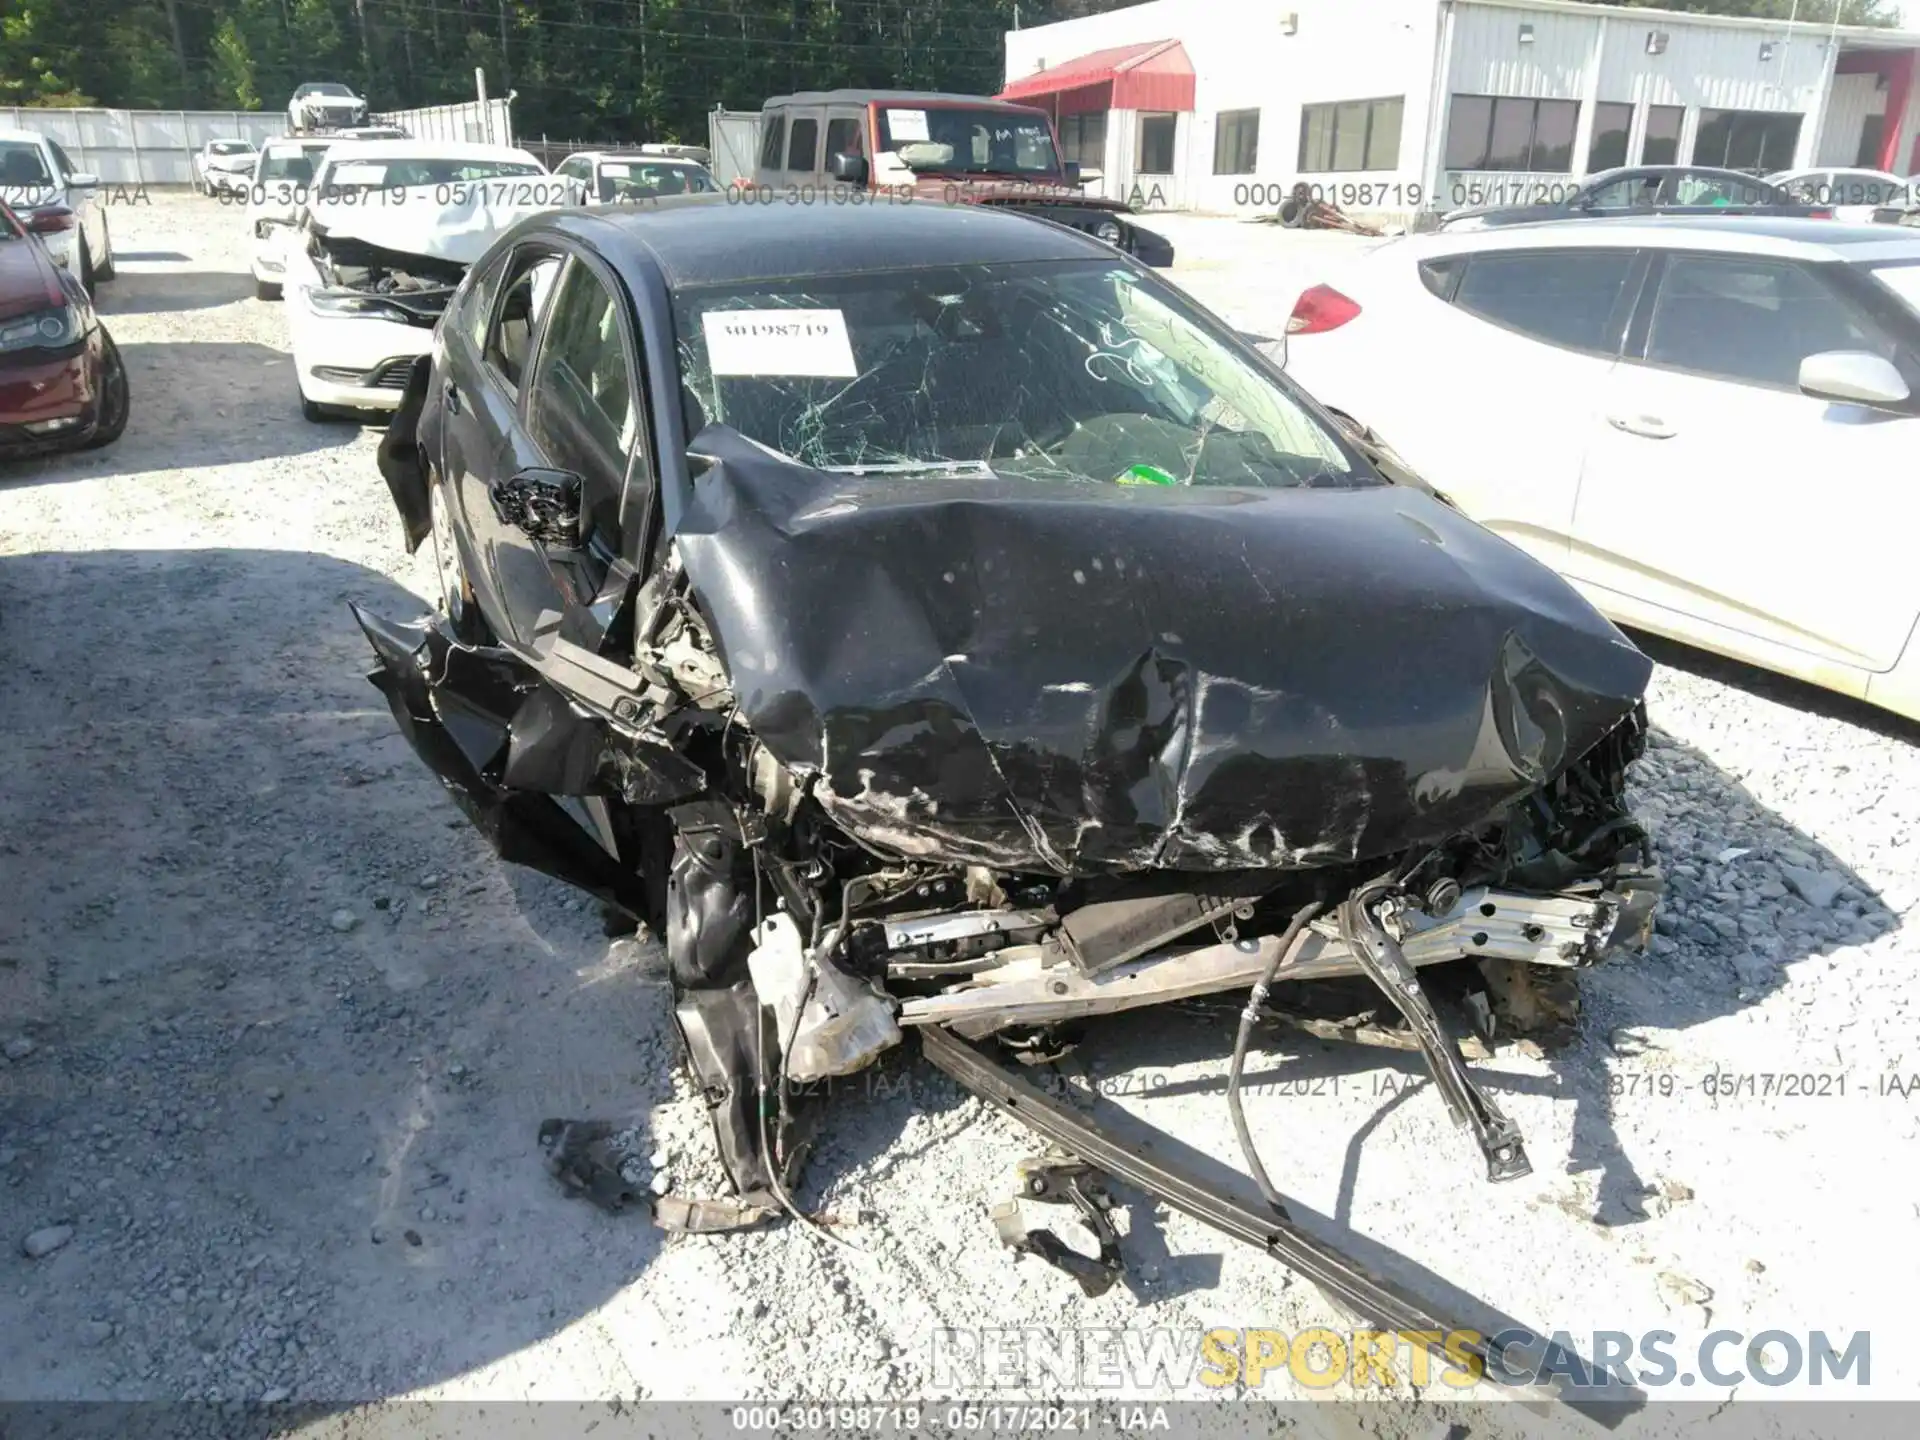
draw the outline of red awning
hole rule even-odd
[[[1192,112],[1195,101],[1195,75],[1182,42],[1170,39],[1097,51],[1010,82],[996,98],[1014,100],[1057,96],[1064,92],[1102,87],[1105,106],[1074,107]]]

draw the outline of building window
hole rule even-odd
[[[1647,165],[1667,165],[1678,164],[1681,133],[1685,112],[1682,106],[1649,106],[1640,163]]]
[[[1397,169],[1404,105],[1404,96],[1302,107],[1299,168],[1304,173],[1367,171],[1391,171]]]
[[[1259,109],[1220,112],[1216,118],[1213,173],[1217,175],[1252,175],[1256,169],[1260,115]]]
[[[1703,109],[1694,147],[1693,163],[1765,174],[1792,166],[1802,119],[1799,114]]]
[[[1453,95],[1445,153],[1445,168],[1456,171],[1522,171],[1540,173],[1570,173],[1578,106],[1575,101],[1470,95]]]
[[[1588,174],[1626,165],[1627,161],[1629,132],[1634,108],[1630,103],[1606,102],[1596,106],[1587,164]]]
[[[1083,169],[1100,169],[1104,168],[1108,111],[1092,111],[1059,117],[1058,126],[1062,161],[1080,164]]]
[[[1176,123],[1176,115],[1169,112],[1142,112],[1139,117],[1138,144],[1136,158],[1136,171],[1141,174],[1170,175],[1173,171]]]

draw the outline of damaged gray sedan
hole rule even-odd
[[[1145,1188],[1264,1248],[1370,1320],[1428,1328],[1421,1305],[1288,1222],[1248,1143],[1247,1160],[1269,1203],[1249,1206],[1141,1154],[1025,1081],[1019,1062],[1060,1055],[1097,1016],[1236,992],[1236,1077],[1250,1025],[1273,1007],[1340,1030],[1369,1030],[1422,1053],[1491,1180],[1527,1173],[1525,1141],[1462,1064],[1462,1039],[1442,1016],[1456,1001],[1483,1033],[1560,1012],[1564,977],[1645,939],[1658,887],[1644,835],[1625,806],[1625,773],[1644,745],[1647,660],[1558,577],[1461,515],[1353,437],[1225,326],[1112,248],[1018,214],[914,204],[857,210],[730,205],[704,196],[642,209],[538,216],[512,230],[467,275],[422,359],[379,455],[411,546],[431,540],[443,592],[438,613],[412,621],[358,614],[405,736],[506,859],[568,880],[663,938],[692,1069],[742,1206],[787,1209],[810,1109],[797,1083],[850,1074],[916,1035],[928,1058],[1075,1158],[1082,1170],[1037,1173],[1032,1193],[1082,1194],[1083,1170]],[[1367,1025],[1312,1018],[1312,995],[1357,985]]]

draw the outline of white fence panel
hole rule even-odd
[[[709,148],[712,172],[723,187],[731,186],[737,180],[753,180],[757,166],[761,111],[730,111],[717,108],[709,114]]]
[[[379,113],[370,117],[370,124],[398,126],[417,138],[513,145],[514,141],[510,105],[505,99],[492,99],[483,104],[478,101]]]
[[[191,157],[206,141],[219,138],[246,138],[257,145],[285,131],[285,114],[274,112],[190,111],[145,111],[97,108],[72,109],[0,108],[0,126],[44,134],[64,148],[77,168],[98,174],[108,185],[189,184],[192,180]]]

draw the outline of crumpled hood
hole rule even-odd
[[[527,216],[556,207],[560,185],[543,175],[458,186],[422,186],[381,193],[382,203],[371,203],[355,192],[311,198],[308,208],[312,224],[328,238],[355,239],[392,252],[472,264],[500,233]],[[540,194],[543,203],[514,202],[515,194]]]
[[[1432,497],[1396,486],[1341,490],[1156,489],[1001,480],[853,478],[799,467],[713,425],[690,448],[710,462],[675,539],[749,725],[787,765],[819,776],[814,793],[838,823],[894,851],[1007,868],[1082,873],[1164,867],[1191,870],[1320,865],[1390,854],[1480,823],[1582,754],[1634,708],[1651,663],[1556,575]]]

